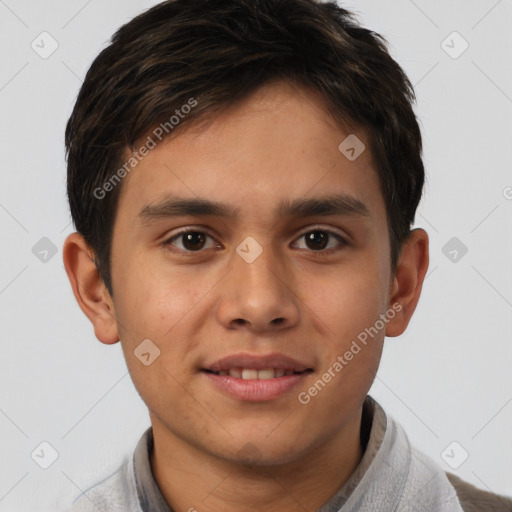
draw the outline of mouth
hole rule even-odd
[[[314,371],[313,367],[282,354],[273,353],[266,355],[244,354],[236,354],[225,357],[200,369],[201,373],[205,375],[209,383],[224,394],[232,398],[248,402],[258,402],[274,400],[279,398],[305,383],[305,378]]]
[[[203,370],[225,375],[229,374],[236,378],[252,379],[261,378],[278,378],[291,373],[301,373],[308,370],[312,370],[312,366],[280,353],[261,354],[239,353],[226,356],[210,364],[204,366]]]
[[[302,371],[295,371],[290,369],[280,368],[267,368],[259,370],[252,368],[232,368],[216,371],[208,369],[201,369],[205,372],[220,376],[229,376],[237,379],[248,380],[264,380],[273,379],[312,372],[313,370],[309,368]]]

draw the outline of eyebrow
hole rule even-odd
[[[357,216],[369,219],[372,217],[367,206],[358,199],[346,194],[339,194],[320,197],[306,198],[291,200],[284,200],[280,202],[275,210],[276,217],[292,217],[303,218],[313,216],[329,216],[336,215]],[[202,198],[189,198],[172,195],[166,197],[162,202],[145,205],[138,215],[142,224],[148,224],[161,219],[183,216],[214,216],[226,218],[238,219],[240,212],[240,208],[235,208],[230,205]]]

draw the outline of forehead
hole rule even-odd
[[[291,211],[291,203],[299,199],[330,196],[344,197],[371,215],[382,213],[383,202],[366,135],[361,129],[354,133],[339,127],[329,115],[320,97],[311,91],[283,82],[263,87],[244,100],[225,110],[208,124],[188,127],[174,136],[159,142],[123,180],[118,209],[127,220],[135,221],[140,213],[172,196],[227,205],[233,216],[264,220],[265,216],[278,216]],[[361,154],[354,160],[352,148]],[[211,213],[220,212],[209,204]]]

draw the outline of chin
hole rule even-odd
[[[242,437],[240,441],[236,443],[236,446],[231,446],[222,453],[222,450],[215,450],[214,455],[230,462],[244,466],[259,467],[283,465],[295,461],[308,451],[308,447],[298,445],[296,440],[288,445],[278,438],[271,440],[265,434],[263,437],[251,438],[247,436]],[[289,440],[296,439],[295,436],[289,434],[285,437]]]

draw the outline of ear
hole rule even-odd
[[[64,266],[76,300],[84,313],[89,319],[93,325],[95,334],[98,340],[106,344],[116,343],[119,339],[113,302],[94,262],[94,252],[88,245],[82,235],[76,232],[69,235],[64,242],[63,253]]]
[[[408,238],[404,243],[402,247],[397,269],[392,282],[390,292],[390,305],[400,304],[402,308],[394,307],[396,314],[388,323],[386,329],[386,336],[393,337],[401,335],[406,329],[415,310],[419,299],[425,275],[427,271],[429,263],[429,241],[427,233],[422,229],[417,228],[411,231]]]

